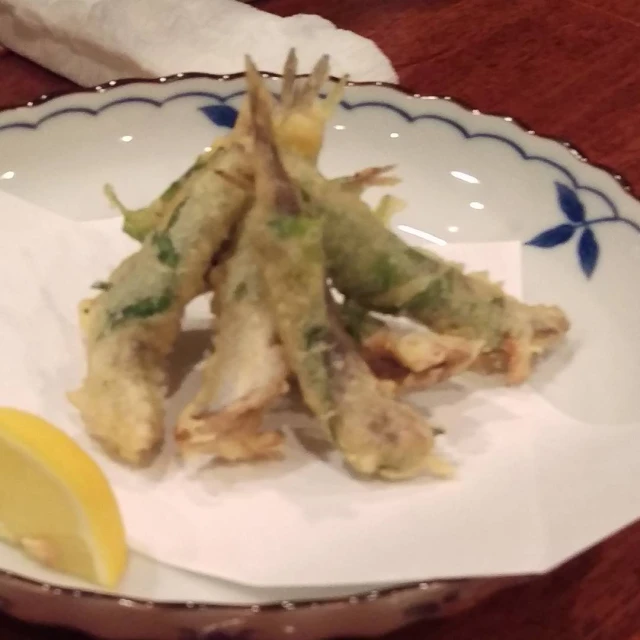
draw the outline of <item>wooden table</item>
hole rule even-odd
[[[403,84],[416,92],[455,96],[484,111],[505,113],[525,122],[541,134],[569,140],[593,161],[617,169],[640,194],[640,2],[636,0],[321,0],[262,0],[258,6],[283,16],[318,9],[327,19],[375,40],[395,64]],[[640,522],[549,575],[503,593],[470,612],[451,620],[423,623],[387,638],[392,640],[640,640]],[[0,57],[0,106],[23,103],[39,95],[72,88],[72,84],[6,51]],[[0,617],[0,640],[75,640],[81,637],[70,632],[32,628]]]

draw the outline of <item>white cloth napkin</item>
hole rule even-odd
[[[3,45],[84,86],[94,86],[112,79],[128,77],[155,77],[193,71],[226,74],[242,71],[244,54],[250,54],[262,71],[280,72],[289,49],[295,46],[300,60],[300,73],[306,73],[322,54],[331,54],[333,75],[349,74],[353,80],[397,82],[397,77],[388,59],[373,42],[354,33],[336,28],[334,24],[316,15],[298,15],[282,18],[234,0],[0,0],[0,41]]]

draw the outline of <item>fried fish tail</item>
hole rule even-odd
[[[275,139],[279,145],[315,164],[323,144],[326,124],[338,105],[343,94],[347,79],[346,77],[334,84],[325,99],[320,97],[320,93],[329,78],[329,57],[324,56],[319,60],[307,78],[296,78],[297,68],[297,57],[292,49],[286,63],[280,102],[272,112]]]

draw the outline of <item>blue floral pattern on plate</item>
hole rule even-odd
[[[226,104],[213,104],[201,108],[200,110],[216,125],[225,128],[231,128],[234,126],[238,116],[238,110],[231,106]]]
[[[592,227],[599,224],[621,222],[627,224],[640,234],[640,225],[633,221],[620,215],[616,208],[612,208],[612,215],[589,220],[586,216],[586,210],[576,191],[570,187],[560,182],[555,182],[556,191],[558,204],[567,221],[563,223],[545,230],[529,240],[526,244],[530,246],[547,249],[557,247],[570,241],[574,236],[578,235],[577,248],[577,256],[580,267],[587,278],[591,278],[598,263],[600,252],[600,246]]]

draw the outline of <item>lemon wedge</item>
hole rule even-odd
[[[21,547],[29,556],[51,568],[76,576],[108,588],[116,586],[124,571],[127,560],[127,549],[123,524],[116,500],[107,480],[99,467],[71,438],[47,422],[33,415],[14,409],[0,408],[0,538]]]

